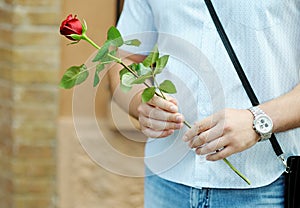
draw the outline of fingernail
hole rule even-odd
[[[170,110],[175,112],[176,110],[177,112],[177,107],[174,105],[173,104],[170,108]]]
[[[187,136],[184,135],[182,139],[184,142],[187,142],[188,139]]]
[[[180,124],[176,124],[175,127],[176,129],[180,129],[182,126],[181,122]]]
[[[173,134],[174,132],[174,130],[169,130],[168,132],[169,134]]]
[[[201,148],[197,148],[195,152],[196,152],[197,155],[201,155]]]
[[[178,115],[179,116],[175,116],[177,117],[175,118],[177,122],[181,122],[183,120],[182,116]]]

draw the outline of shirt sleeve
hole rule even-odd
[[[124,40],[134,39],[138,39],[141,41],[141,45],[138,47],[127,46],[123,46],[122,49],[132,53],[139,54],[148,54],[152,49],[156,43],[157,39],[157,31],[154,22],[154,18],[153,13],[151,7],[148,2],[148,0],[125,0],[123,10],[117,25],[117,27],[123,36]]]

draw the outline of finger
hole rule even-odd
[[[206,143],[208,143],[216,139],[220,138],[223,134],[223,128],[222,126],[217,124],[213,127],[199,134],[199,136],[196,136],[190,141],[189,146],[192,148],[196,148]]]
[[[184,118],[182,114],[178,113],[172,113],[156,108],[153,107],[147,104],[143,104],[139,106],[138,111],[140,114],[146,117],[156,120],[164,121],[175,122],[179,123],[184,121]]]
[[[215,161],[223,159],[228,157],[233,154],[233,149],[229,146],[227,147],[225,147],[221,150],[213,154],[207,155],[206,158],[208,161]]]
[[[182,140],[186,142],[191,140],[196,136],[209,129],[213,127],[217,124],[217,120],[216,119],[212,119],[214,118],[213,116],[209,116],[201,121],[194,124],[191,129],[190,129],[185,133]]]
[[[167,95],[167,100],[177,106],[178,106],[178,102],[177,101],[174,97],[168,96]]]
[[[168,136],[174,133],[174,130],[168,130],[160,131],[156,131],[152,129],[146,127],[142,127],[141,132],[142,130],[142,133],[148,137],[153,138],[163,138]]]
[[[179,129],[183,127],[183,123],[169,122],[157,120],[140,115],[139,117],[139,121],[142,126],[158,131],[166,130],[171,129]]]
[[[222,149],[229,144],[227,142],[224,138],[225,137],[219,137],[221,138],[215,139],[215,140],[211,142],[206,144],[206,145],[199,147],[195,150],[196,154],[201,155],[205,155],[211,153],[213,153]]]
[[[166,111],[168,111],[174,113],[178,112],[178,106],[173,103],[174,101],[174,99],[170,99],[173,101],[172,102],[168,100],[166,100],[160,97],[156,96],[155,96],[147,103],[150,105],[157,107]]]

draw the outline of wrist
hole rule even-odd
[[[245,109],[245,111],[249,116],[249,124],[248,126],[250,127],[250,131],[251,129],[253,136],[254,134],[255,142],[259,142],[260,138],[260,134],[257,133],[253,127],[254,115],[247,109]]]

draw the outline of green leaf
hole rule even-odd
[[[87,24],[85,20],[84,19],[82,25],[81,23],[82,27],[82,34],[85,34],[87,30]]]
[[[154,72],[154,75],[161,73],[166,66],[168,62],[169,56],[170,55],[165,55],[161,57],[157,60]]]
[[[130,72],[126,72],[126,73],[122,75],[121,81],[122,85],[126,86],[127,87],[132,87],[132,82],[136,79],[134,75],[133,76]]]
[[[144,75],[148,74],[148,75],[152,73],[152,69],[150,67],[146,67],[142,64],[144,63],[141,63],[137,64],[135,71],[136,71],[138,75]]]
[[[82,35],[74,34],[69,34],[71,35],[67,35],[67,36],[72,38],[77,41],[80,41],[82,39]]]
[[[129,73],[127,69],[126,68],[122,68],[124,69],[120,70],[119,74],[121,82],[120,83],[120,89],[124,92],[126,93],[127,92],[131,90],[132,88],[132,86],[126,86],[124,85],[122,79],[123,81],[123,75],[127,74],[128,73]],[[125,79],[124,82],[126,82]]]
[[[112,57],[109,56],[109,54],[113,56],[116,56],[116,50],[113,50],[111,51],[104,56],[101,60],[101,62],[105,64],[109,64],[115,61]]]
[[[114,46],[119,47],[123,45],[124,43],[123,39],[120,32],[119,31],[116,27],[112,26],[113,27],[110,27],[107,33],[107,40],[111,41],[111,42]]]
[[[117,55],[117,49],[113,49],[115,50],[111,50],[110,53],[109,51],[110,55],[115,56]]]
[[[108,40],[112,40],[122,37],[120,32],[119,31],[115,26],[111,26],[108,31],[107,34],[107,38]]]
[[[143,62],[142,62],[145,67],[149,67],[153,65],[158,59],[159,57],[159,53],[157,45],[155,45],[155,46],[148,56],[147,56]]]
[[[148,79],[152,78],[152,74],[145,74],[147,75],[142,75],[140,76],[131,83],[133,84],[142,84],[143,83]]]
[[[136,47],[140,46],[141,43],[142,42],[137,39],[134,39],[130,40],[124,41],[124,44],[131,46],[138,46]]]
[[[99,80],[99,75],[98,75],[103,69],[104,71],[105,65],[101,63],[96,66],[96,70],[94,76],[94,81],[93,86],[95,87],[99,84],[100,78]]]
[[[150,101],[153,97],[155,94],[155,92],[156,88],[154,87],[150,87],[148,88],[147,88],[143,91],[142,96],[142,102],[145,102],[143,103]]]
[[[139,69],[140,71],[138,64],[137,63],[133,63],[127,66],[129,67],[129,68],[138,73]]]
[[[138,64],[134,63],[131,64],[127,66],[127,67],[131,69],[132,71],[137,72],[136,74],[138,74],[138,70],[140,70],[138,68]],[[120,77],[121,81],[122,80],[122,76],[126,73],[132,73],[128,70],[126,70],[128,69],[124,67],[119,73]]]
[[[79,42],[80,41],[76,41],[66,44],[69,45],[78,44]]]
[[[94,78],[93,87],[96,87],[99,83],[100,81],[99,76],[96,72],[94,75]]]
[[[166,93],[173,94],[177,92],[175,85],[169,80],[167,80],[163,81],[159,86],[159,89],[164,92]]]
[[[121,81],[122,80],[122,76],[128,72],[129,71],[125,68],[123,68],[123,69],[119,71],[119,76]]]
[[[96,68],[96,73],[98,74],[103,70],[105,69],[105,64],[101,63],[97,65]]]
[[[103,46],[99,49],[97,54],[93,60],[91,61],[95,62],[100,61],[106,56],[107,56],[107,55],[109,51],[110,42],[106,41]]]
[[[67,70],[64,74],[60,82],[60,87],[66,89],[70,89],[76,85],[78,85],[85,81],[87,78],[89,74],[89,73],[86,66],[83,64],[80,66],[73,66],[68,69]]]
[[[128,87],[121,84],[120,83],[120,88],[123,92],[127,93],[128,92],[132,89],[132,87]]]

